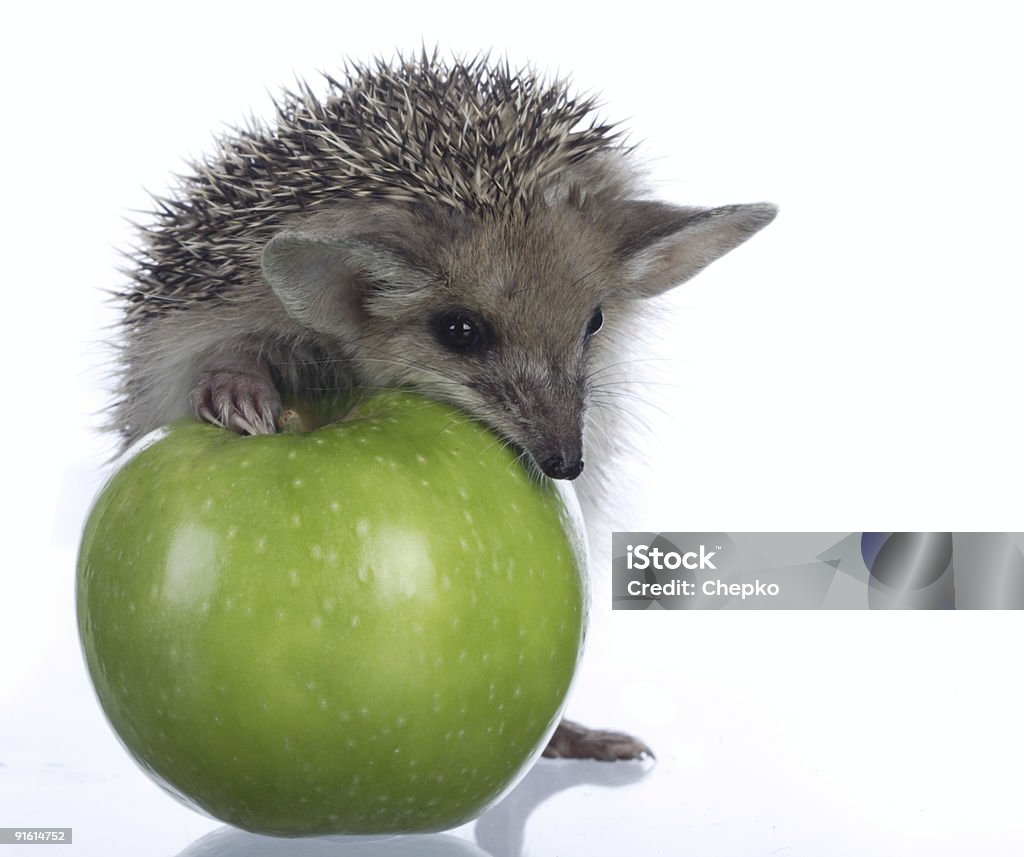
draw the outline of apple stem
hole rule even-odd
[[[293,408],[288,408],[283,411],[278,420],[278,430],[282,433],[302,433],[308,431],[306,424],[299,412]]]

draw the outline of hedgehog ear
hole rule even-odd
[[[304,326],[322,333],[335,334],[356,330],[367,319],[366,298],[375,286],[385,283],[391,288],[423,288],[428,276],[404,254],[400,246],[392,246],[375,239],[356,235],[326,235],[298,230],[289,230],[276,234],[264,247],[260,261],[264,277],[291,317]]]
[[[617,240],[616,253],[625,265],[629,290],[626,296],[640,298],[652,297],[688,280],[713,261],[741,244],[773,220],[777,211],[775,206],[765,203],[728,206],[708,209],[678,207],[656,202],[634,201],[615,212],[612,230]]]

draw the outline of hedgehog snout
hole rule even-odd
[[[539,469],[550,478],[572,480],[578,477],[584,469],[582,422],[580,418],[582,406],[574,406],[572,396],[567,396],[559,401],[544,402],[532,401],[523,414],[529,426],[526,433],[529,438],[526,447]]]
[[[559,479],[574,480],[582,473],[584,466],[581,448],[576,448],[568,451],[560,450],[542,459],[538,463],[542,471],[550,478]]]

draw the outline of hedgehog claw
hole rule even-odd
[[[263,372],[235,371],[208,371],[200,376],[190,395],[190,402],[195,415],[201,420],[218,425],[240,434],[252,435],[271,434],[276,431],[277,418],[281,410],[280,398],[270,379]]]
[[[562,719],[543,753],[545,757],[554,758],[593,759],[603,761],[654,759],[654,755],[648,746],[636,738],[627,734],[602,730],[593,730],[573,721]]]

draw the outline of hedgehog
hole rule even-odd
[[[772,221],[776,208],[764,203],[704,208],[669,204],[647,197],[636,158],[619,125],[601,120],[594,97],[574,95],[568,83],[481,57],[447,60],[425,51],[414,58],[347,64],[340,75],[324,74],[323,95],[303,81],[275,97],[273,121],[252,120],[217,137],[213,152],[191,165],[170,194],[157,198],[128,266],[113,422],[125,445],[188,413],[243,434],[273,433],[286,400],[355,388],[410,387],[455,405],[498,432],[542,478],[574,480],[586,516],[598,509],[621,435],[613,389],[633,343],[654,334],[642,310],[645,301],[682,283]],[[566,726],[552,742],[553,754],[617,757],[647,750],[612,733],[571,732]]]

